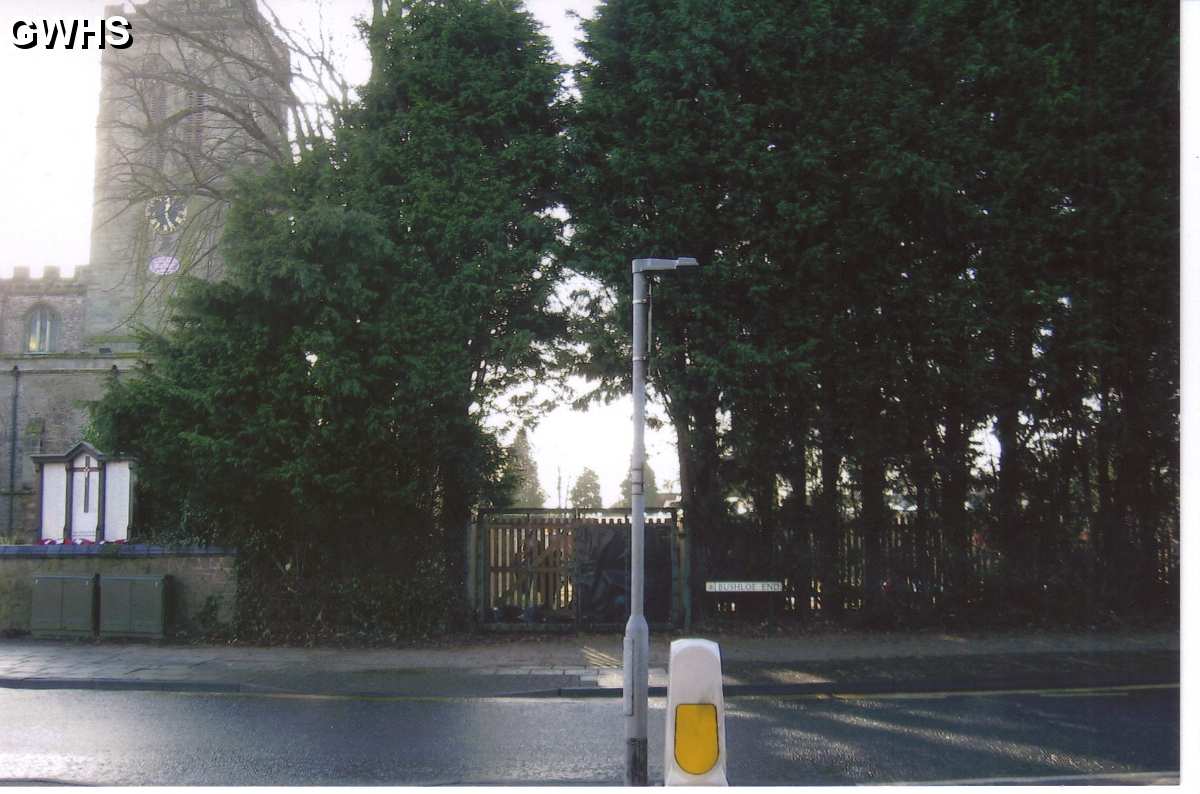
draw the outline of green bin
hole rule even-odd
[[[165,634],[167,577],[163,575],[142,576],[101,576],[100,584],[99,632],[102,637],[163,638]]]
[[[31,631],[34,637],[92,637],[96,629],[97,611],[96,574],[83,576],[57,575],[35,575],[33,581]]]

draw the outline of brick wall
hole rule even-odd
[[[215,619],[222,624],[232,624],[236,602],[237,578],[235,569],[236,553],[229,550],[200,548],[174,550],[140,545],[103,545],[95,546],[0,546],[0,631],[29,631],[31,618],[33,576],[42,574],[110,576],[127,575],[166,575],[170,577],[168,584],[168,632],[197,630],[199,616],[211,603],[217,605]]]

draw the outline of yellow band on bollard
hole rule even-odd
[[[701,704],[681,704],[676,707],[674,754],[676,762],[683,771],[693,775],[700,775],[706,773],[716,765],[719,757],[718,728],[718,717],[716,705],[703,703]]]

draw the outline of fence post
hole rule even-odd
[[[690,551],[690,537],[686,524],[686,517],[676,512],[676,527],[680,538],[681,552],[681,563],[680,567],[682,575],[683,589],[684,630],[690,631],[692,626],[692,618],[693,610],[691,584]]]
[[[467,574],[466,578],[467,602],[471,611],[475,616],[477,620],[482,617],[478,602],[478,581],[477,577],[478,567],[478,545],[477,540],[478,532],[477,525],[479,520],[477,515],[474,520],[470,523],[467,529],[467,541],[466,545],[467,561]]]
[[[678,529],[674,514],[672,514],[667,529],[671,572],[670,591],[671,604],[670,602],[669,620],[672,626],[678,628],[682,617],[680,582],[678,554]]]

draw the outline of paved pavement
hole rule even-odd
[[[566,635],[475,635],[415,648],[355,649],[181,645],[136,642],[0,639],[0,688],[50,688],[342,694],[412,697],[616,696],[621,688],[621,635],[615,633]],[[1177,632],[1038,632],[958,633],[922,632],[837,632],[769,637],[703,635],[721,645],[726,694],[914,692],[1055,687],[1085,687],[1179,683],[1179,636]],[[670,637],[658,633],[651,641],[651,695],[664,693]]]

